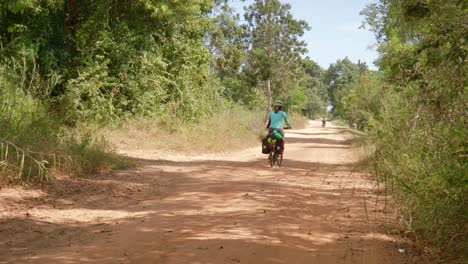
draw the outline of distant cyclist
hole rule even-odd
[[[268,123],[267,128],[269,129],[269,133],[273,133],[275,130],[279,132],[284,137],[283,123],[281,122],[284,120],[289,130],[291,127],[288,118],[286,114],[282,109],[282,101],[278,100],[274,102],[274,110],[269,113],[268,118]]]
[[[323,117],[322,123],[322,127],[325,127],[327,122],[328,121],[324,118]]]

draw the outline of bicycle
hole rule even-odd
[[[276,139],[272,142],[274,143],[269,143],[268,146],[269,150],[270,150],[268,158],[270,166],[270,167],[274,167],[276,163],[280,168],[283,160],[283,155],[281,152],[281,146],[277,145],[277,141]]]
[[[278,139],[274,138],[269,138],[267,142],[267,145],[269,150],[269,154],[268,158],[270,166],[270,167],[274,167],[276,163],[277,167],[281,167],[283,159],[283,152],[284,142],[280,142],[283,143],[280,145],[276,143],[278,143]],[[286,129],[291,129],[289,128],[283,128]],[[283,140],[285,139],[280,139]]]

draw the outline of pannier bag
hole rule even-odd
[[[282,153],[283,143],[283,142],[284,141],[281,140],[277,141],[275,145],[276,151],[280,152],[281,153]]]
[[[266,137],[262,139],[262,153],[265,154],[269,154],[270,151],[268,146],[267,137]]]
[[[279,152],[281,149],[283,140],[281,139],[283,138],[281,134],[277,131],[276,130],[272,132],[274,133],[269,133],[266,137],[262,139],[262,153],[265,154],[269,154],[270,150],[270,146],[275,146]]]
[[[277,138],[275,139],[281,140],[283,137],[281,133],[279,133],[276,129],[272,134]]]

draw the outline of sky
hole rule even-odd
[[[354,62],[360,60],[366,62],[371,69],[376,69],[373,63],[377,58],[378,54],[375,48],[375,39],[372,33],[364,29],[358,29],[364,19],[358,13],[368,4],[374,2],[373,0],[280,0],[282,3],[291,3],[293,16],[297,19],[301,19],[307,21],[312,30],[306,32],[303,38],[308,46],[308,56],[324,68],[340,59],[347,57]],[[243,13],[243,6],[252,3],[252,0],[248,0],[244,3],[238,0],[234,0],[234,5],[239,12]]]

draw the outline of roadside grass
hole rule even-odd
[[[129,120],[121,122],[120,124],[99,129],[96,133],[107,140],[113,145],[122,150],[136,150],[157,152],[192,154],[225,152],[238,150],[259,144],[260,140],[266,133],[264,118],[264,113],[261,111],[251,111],[238,108],[231,108],[201,118],[196,121],[187,122],[179,119],[167,116],[152,119],[146,118]],[[290,118],[292,125],[295,129],[300,129],[305,127],[308,120],[307,118],[297,114],[291,114]]]
[[[35,182],[47,181],[58,175],[65,175],[82,177],[99,173],[106,173],[116,169],[120,169],[132,167],[136,164],[125,157],[117,155],[106,141],[98,140],[94,140],[90,137],[75,137],[64,140],[55,142],[55,145],[41,144],[39,148],[38,145],[29,145],[17,140],[14,143],[5,139],[0,139],[0,182],[8,184],[29,184]],[[40,138],[38,138],[38,143],[42,143]]]
[[[410,240],[421,250],[431,253],[433,257],[443,259],[444,263],[463,263],[467,259],[468,249],[467,237],[468,231],[467,221],[468,217],[467,203],[468,185],[466,170],[466,157],[462,156],[463,152],[453,146],[453,141],[458,135],[454,133],[443,124],[431,123],[423,119],[421,113],[420,125],[425,127],[417,129],[408,127],[405,121],[410,119],[399,116],[385,123],[375,123],[372,130],[366,133],[356,130],[346,129],[363,139],[355,142],[360,155],[366,160],[365,164],[383,189],[392,207],[398,209],[401,235]],[[393,129],[397,126],[404,128]]]
[[[348,125],[344,120],[338,119],[334,119],[332,121],[331,119],[331,123],[335,126],[342,127],[348,127]]]
[[[57,174],[64,174],[80,176],[109,171],[113,169],[131,166],[131,162],[116,155],[111,146],[102,139],[95,138],[84,130],[67,127],[60,123],[59,117],[51,113],[48,105],[19,90],[6,76],[0,67],[0,182],[6,184],[28,184],[34,182],[46,181]]]
[[[303,115],[296,113],[289,113],[288,119],[290,120],[292,128],[295,129],[302,129],[306,128],[307,124],[310,119],[308,118]]]
[[[354,134],[358,136],[364,137],[368,136],[368,133],[365,132],[360,130],[354,129],[348,129],[347,131],[350,133]]]
[[[259,141],[264,132],[263,114],[256,112],[237,109],[227,109],[214,114],[197,119],[199,120],[189,122],[168,116],[164,116],[151,119],[147,118],[128,120],[114,126],[110,126],[100,129],[97,133],[119,149],[128,150],[138,150],[156,152],[195,154],[211,152],[219,152],[231,150],[237,150],[251,146]]]
[[[28,96],[4,82],[0,95],[0,159],[0,183],[27,184],[49,180],[58,175],[65,175],[82,177],[135,166],[136,162],[130,158],[117,154],[117,150],[143,150],[162,153],[192,154],[201,153],[213,153],[238,150],[260,144],[260,140],[266,132],[263,111],[247,110],[235,107],[229,107],[224,110],[189,121],[169,115],[162,115],[157,118],[138,118],[118,121],[114,124],[100,125],[89,123],[78,123],[73,127],[66,126],[59,121],[60,117],[51,114],[50,107]],[[294,128],[299,129],[305,127],[307,119],[299,115],[291,114],[290,119]]]

